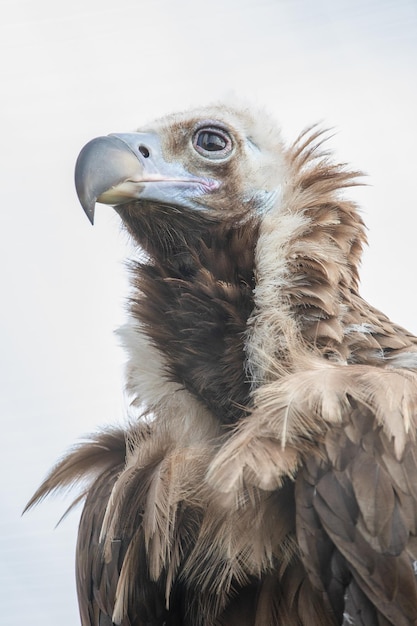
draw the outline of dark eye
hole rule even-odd
[[[197,152],[209,158],[224,158],[232,151],[232,144],[230,136],[222,129],[216,128],[202,128],[194,135],[193,145]]]
[[[197,138],[196,145],[203,149],[207,151],[219,151],[223,150],[227,145],[227,139],[219,134],[213,132],[207,131],[203,131],[199,133]]]

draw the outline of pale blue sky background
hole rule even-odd
[[[73,167],[80,147],[95,135],[130,130],[160,114],[216,100],[231,92],[267,107],[282,125],[285,137],[294,138],[303,127],[318,120],[339,130],[332,142],[339,158],[369,172],[369,187],[354,191],[368,226],[371,246],[362,269],[363,295],[398,322],[417,333],[416,260],[417,184],[417,0],[213,0],[205,3],[200,0],[74,0],[65,3],[52,0],[1,0],[0,40],[1,186],[0,266],[2,271],[0,413],[2,428],[0,530],[0,591],[1,623],[5,626],[69,626],[79,624],[73,579],[73,555],[79,511],[71,514],[56,531],[54,526],[70,500],[58,498],[21,518],[20,511],[50,466],[77,438],[103,424],[122,420],[125,413],[122,371],[123,357],[112,331],[122,322],[126,285],[122,260],[128,253],[127,238],[119,233],[118,217],[109,208],[101,207],[93,230],[79,207],[73,187]]]

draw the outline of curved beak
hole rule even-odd
[[[78,197],[89,220],[93,225],[96,202],[117,206],[133,199],[142,199],[167,204],[181,205],[200,210],[205,207],[195,200],[199,196],[212,192],[221,185],[215,180],[196,176],[185,170],[179,162],[164,159],[158,135],[152,132],[146,133],[136,133],[116,134],[95,138],[85,145],[78,157],[75,169],[75,184]]]
[[[75,170],[75,184],[78,197],[87,216],[93,225],[96,201],[115,205],[129,199],[125,194],[125,187],[130,181],[133,187],[137,187],[136,191],[140,193],[140,182],[143,176],[144,168],[138,156],[120,136],[110,135],[93,139],[82,148],[77,160]]]

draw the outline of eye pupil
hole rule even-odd
[[[202,131],[198,136],[196,144],[201,148],[205,150],[210,152],[221,151],[225,149],[227,145],[227,140],[222,136],[220,134],[209,131]]]

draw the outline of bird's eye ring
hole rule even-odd
[[[196,151],[203,156],[210,159],[222,159],[228,156],[232,150],[233,146],[230,136],[225,130],[217,127],[203,127],[196,132],[193,139],[193,146]]]

